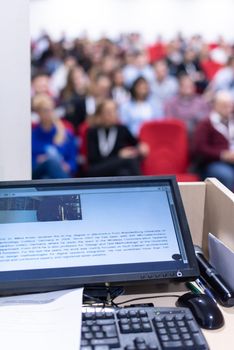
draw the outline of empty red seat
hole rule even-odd
[[[185,125],[182,121],[174,119],[167,120],[157,121],[150,121],[143,124],[139,135],[140,141],[148,144],[150,148],[149,154],[142,162],[142,171],[144,175],[176,175],[177,181],[198,181],[199,177],[195,174],[188,173],[189,162],[188,141],[187,131]]]

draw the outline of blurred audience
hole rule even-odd
[[[215,91],[224,90],[229,90],[232,95],[233,101],[234,99],[234,55],[229,58],[229,59],[226,66],[221,69],[216,73],[211,82],[211,89]]]
[[[220,91],[216,93],[213,109],[207,119],[199,123],[196,130],[194,138],[194,152],[199,170],[203,178],[210,177],[217,177],[225,186],[234,191],[234,136],[233,101],[231,94],[226,91]]]
[[[149,64],[149,60],[147,55],[146,52],[142,51],[143,52],[137,52],[130,56],[129,57],[129,61],[127,65],[123,68],[124,82],[127,87],[131,87],[133,83],[137,78],[142,77],[146,79],[149,84],[152,84],[154,80],[154,74],[152,66]]]
[[[182,75],[179,79],[179,90],[178,94],[166,102],[165,107],[165,113],[166,117],[173,118],[177,118],[183,120],[187,126],[188,131],[189,135],[192,135],[195,126],[199,121],[203,119],[207,116],[209,112],[209,108],[208,104],[202,96],[197,94],[195,84],[191,78],[187,75]]]
[[[177,76],[184,75],[186,74],[192,79],[196,86],[198,92],[202,93],[205,89],[206,88],[208,83],[206,79],[198,58],[197,54],[195,50],[191,48],[188,48],[185,52],[183,61],[178,66],[177,72]]]
[[[150,96],[150,89],[149,84],[145,78],[139,76],[134,82],[130,90],[131,98],[130,100],[121,106],[120,113],[120,118],[122,123],[127,126],[133,135],[137,137],[138,136],[141,125],[146,121],[152,120],[163,116],[162,106],[160,102]]]
[[[36,111],[39,117],[39,123],[33,127],[32,134],[32,168],[33,172],[31,176],[35,179],[52,178],[67,178],[75,175],[77,168],[76,160],[77,154],[74,136],[66,129],[61,120],[58,120],[54,112],[54,103],[52,98],[47,95],[39,94],[34,97],[32,105],[34,110]]]
[[[88,79],[82,67],[74,66],[69,72],[67,78],[67,82],[64,88],[61,92],[60,99],[62,104],[65,109],[65,118],[70,121],[76,130],[79,125],[85,120],[87,114],[86,105],[86,97],[88,85]]]
[[[130,97],[130,94],[124,83],[124,78],[122,70],[119,68],[113,72],[112,79],[112,85],[111,94],[115,102],[120,106],[124,103],[128,101]]]
[[[76,176],[76,161],[78,157],[75,143],[80,146],[92,143],[91,139],[95,140],[96,146],[92,146],[89,152],[90,164],[90,171],[97,166],[113,156],[122,162],[126,154],[132,154],[132,148],[138,150],[137,138],[142,124],[146,121],[161,118],[177,118],[185,121],[188,131],[190,143],[197,123],[207,124],[214,112],[222,115],[222,111],[217,112],[220,97],[216,96],[212,113],[211,106],[217,91],[228,90],[234,101],[234,46],[220,37],[216,42],[208,43],[199,35],[195,35],[190,38],[184,38],[181,33],[168,41],[158,36],[154,43],[146,44],[139,33],[122,34],[115,40],[104,37],[93,41],[86,35],[72,40],[66,38],[65,33],[58,42],[53,40],[45,32],[41,37],[31,43],[32,61],[32,77],[31,93],[34,103],[43,96],[42,107],[32,111],[32,120],[38,122],[33,132],[33,177],[36,170],[43,168],[42,164],[49,164],[52,158],[57,160],[57,165],[62,173],[50,174],[47,167],[47,173],[41,173],[40,177],[69,176]],[[118,144],[119,149],[109,156],[95,158],[95,152],[99,152],[98,137],[106,144],[113,142],[119,133],[129,137],[131,147],[122,153],[120,149],[125,148],[126,142]],[[116,131],[104,123],[96,126],[109,112]],[[134,171],[119,171],[126,172],[139,173],[139,154],[134,161],[137,166]],[[56,151],[46,152],[48,141]],[[101,174],[106,175],[111,173],[109,165]],[[194,163],[200,162],[200,153],[194,156]],[[42,150],[35,154],[40,138]],[[96,127],[85,133],[94,122]],[[79,171],[78,176],[88,175]],[[92,161],[92,151],[94,158],[98,161]],[[59,157],[51,156],[60,153]]]
[[[160,60],[155,63],[155,79],[152,85],[152,92],[153,96],[157,99],[163,104],[170,98],[176,94],[178,90],[178,82],[176,78],[170,75],[169,74],[168,66],[166,61],[164,60]]]
[[[31,95],[34,96],[38,94],[47,94],[51,96],[52,96],[52,92],[50,88],[50,78],[47,74],[43,73],[38,73],[33,76],[31,86]]]
[[[119,124],[117,109],[116,103],[112,100],[104,100],[98,107],[96,113],[96,126],[89,128],[87,136],[88,145],[88,176],[123,176],[140,175],[140,157],[145,156],[148,151],[148,147],[144,144],[139,144],[137,140],[129,131],[126,126]]]

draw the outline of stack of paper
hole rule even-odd
[[[1,349],[6,350],[45,350],[49,349],[64,350],[76,350],[80,348],[81,317],[82,299],[83,289],[77,289],[75,290],[70,290],[13,297],[0,298],[0,339]]]

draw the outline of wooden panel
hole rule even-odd
[[[186,182],[180,182],[179,186],[185,210],[189,225],[193,241],[196,245],[202,246],[203,238],[203,233],[204,211],[205,202],[206,184],[203,182],[194,182],[190,183]]]
[[[212,178],[206,180],[206,192],[205,211],[205,215],[203,237],[203,246],[207,249],[207,237],[209,232],[210,232],[220,239],[230,248],[234,251],[234,194],[223,185],[216,179]]]

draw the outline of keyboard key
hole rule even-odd
[[[182,337],[184,340],[188,340],[192,338],[191,337],[189,333],[184,333],[183,332]]]
[[[93,338],[93,334],[89,332],[88,332],[84,334],[84,339],[89,340]]]
[[[94,346],[101,345],[99,346],[103,345],[102,346],[106,345],[107,347],[107,345],[111,347],[118,347],[120,346],[119,341],[119,339],[117,338],[110,338],[106,339],[92,339],[91,341],[91,345]]]
[[[198,331],[198,327],[196,323],[194,322],[196,321],[191,320],[189,322],[188,320],[188,325],[192,332],[194,332],[194,333]]]
[[[140,324],[132,324],[132,331],[135,332],[140,332],[141,331],[141,327]]]
[[[181,340],[181,338],[179,334],[172,334],[171,336],[172,340]]]
[[[170,335],[171,334],[176,334],[177,333],[177,329],[175,328],[169,328]]]
[[[187,333],[188,332],[188,328],[186,327],[181,327],[180,330],[181,333]]]
[[[175,323],[173,321],[169,321],[168,323],[167,321],[167,326],[170,327],[175,327]]]
[[[161,341],[169,341],[170,339],[168,335],[161,335],[160,337]]]
[[[141,317],[145,317],[148,316],[146,311],[144,310],[140,310],[139,313],[140,318]]]
[[[100,339],[104,338],[104,333],[102,332],[96,332],[94,335],[95,338]]]
[[[166,321],[172,321],[174,317],[174,315],[167,315],[165,318]]]
[[[140,344],[144,343],[145,345],[145,339],[141,337],[137,337],[134,339],[134,343],[136,344]]]
[[[176,320],[179,321],[180,321],[184,319],[185,315],[181,313],[182,314],[177,314],[175,317]]]
[[[133,317],[132,319],[131,317],[131,322],[134,323],[139,323],[139,318]]]
[[[167,342],[163,342],[163,344],[162,342],[163,348],[168,350],[169,348],[170,350],[179,349],[184,350],[185,348],[184,349],[183,345],[181,341],[169,341]]]
[[[132,331],[131,327],[127,324],[125,325],[126,324],[122,324],[124,325],[120,324],[120,329],[121,333],[131,333]]]
[[[104,325],[108,325],[115,324],[115,320],[113,319],[114,320],[108,319],[100,319],[96,321],[96,325],[100,325],[100,326]]]
[[[120,310],[119,312],[118,310],[117,317],[120,318],[126,318],[128,316],[128,312],[125,310]]]
[[[149,343],[148,345],[148,349],[151,350],[158,350],[158,346],[155,344]]]
[[[191,347],[195,346],[194,345],[194,342],[191,340],[187,340],[184,342],[186,346]]]
[[[152,327],[151,327],[150,323],[143,323],[142,326],[142,330],[145,332],[151,332],[152,331]]]
[[[129,317],[136,317],[138,312],[134,310],[131,310],[129,313]]]
[[[121,325],[128,324],[130,323],[128,318],[123,318],[122,320],[121,318],[119,322]]]
[[[102,328],[103,332],[105,332],[106,336],[109,337],[116,337],[117,335],[117,330],[115,325],[104,325]]]
[[[156,322],[156,327],[159,328],[164,328],[164,323],[162,322]]]
[[[90,320],[94,318],[94,313],[83,313],[83,318],[86,320]]]
[[[160,328],[158,331],[159,334],[162,335],[166,334],[167,332],[165,328]]]
[[[164,320],[164,316],[162,315],[158,315],[155,317],[155,321],[158,322],[162,322]]]

